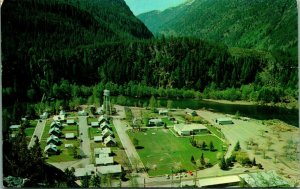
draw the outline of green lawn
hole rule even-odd
[[[210,131],[212,133],[221,138],[223,138],[223,135],[218,129],[211,125],[206,125],[206,126]]]
[[[50,126],[52,121],[50,121],[48,120],[45,125],[44,130],[42,136],[42,140],[46,140],[49,136],[49,134],[48,133],[51,128]]]
[[[49,162],[56,162],[73,161],[75,160],[73,157],[73,153],[71,149],[63,147],[66,145],[64,144],[72,144],[75,146],[79,146],[80,144],[79,139],[65,140],[67,139],[61,138],[62,144],[58,146],[58,149],[62,150],[60,151],[62,152],[58,155],[53,155],[48,157],[47,160]],[[50,125],[52,121],[47,121],[45,126],[41,141],[41,145],[42,151],[44,151],[46,144],[47,146],[46,141],[49,136],[48,131],[49,133],[50,127]],[[74,133],[78,138],[78,126],[66,126],[62,129],[62,133]],[[79,154],[79,149],[77,151]]]
[[[35,128],[31,127],[30,128],[26,128],[25,131],[26,137],[31,137],[33,134],[35,130]]]
[[[50,162],[58,162],[73,161],[77,159],[74,159],[72,149],[70,148],[65,148],[64,144],[73,144],[73,146],[75,146],[79,147],[80,143],[78,139],[69,140],[63,139],[61,139],[62,143],[62,144],[58,146],[58,149],[61,151],[59,155],[52,155],[47,158],[47,161]],[[46,141],[44,139],[41,143],[41,147],[43,151],[46,145]],[[77,152],[80,153],[78,148]]]
[[[166,174],[171,174],[171,166],[180,167],[187,170],[195,170],[195,165],[190,162],[192,154],[196,160],[200,160],[201,153],[204,153],[204,157],[208,159],[210,163],[214,164],[217,163],[217,156],[223,154],[222,147],[222,142],[216,137],[212,135],[196,136],[194,140],[201,141],[205,141],[208,145],[212,140],[215,147],[219,151],[212,152],[208,150],[202,150],[198,148],[193,147],[190,142],[190,137],[186,137],[182,138],[176,137],[169,130],[161,129],[149,129],[145,132],[135,132],[137,133],[128,132],[128,134],[131,139],[136,138],[139,142],[139,146],[143,146],[145,148],[137,150],[145,166],[150,167],[149,174],[150,176],[154,176]]]
[[[162,118],[161,118],[163,122],[167,124],[167,126],[172,126],[175,124],[166,117]]]
[[[30,126],[28,127],[36,127],[38,122],[38,120],[30,120]]]
[[[88,132],[90,140],[93,140],[94,138],[94,136],[100,136],[102,132],[100,128],[99,130],[99,127],[95,128],[96,127],[89,127],[88,130],[89,134]]]
[[[88,117],[87,120],[88,125],[92,124],[90,123],[93,122],[98,122],[98,118],[92,118]]]

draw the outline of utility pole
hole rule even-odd
[[[173,167],[171,170],[171,178],[172,176],[171,181],[171,187],[173,187]]]

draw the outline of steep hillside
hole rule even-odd
[[[296,53],[297,43],[297,4],[295,0],[288,1],[284,0],[276,0],[272,1],[264,0],[256,0],[252,1],[244,0],[197,0],[161,12],[154,11],[142,14],[138,16],[154,34],[162,34],[178,36],[192,36],[214,41],[218,42],[222,42],[230,46],[234,46],[246,48],[252,48],[270,50],[286,50]]]
[[[1,8],[2,24],[2,54],[3,76],[3,87],[12,87],[12,91],[24,91],[33,84],[33,80],[23,78],[33,78],[37,79],[47,77],[56,78],[55,74],[50,76],[48,73],[52,63],[45,59],[46,56],[51,56],[62,50],[66,51],[70,53],[79,46],[86,45],[108,41],[140,39],[147,39],[153,36],[143,23],[134,16],[123,0],[91,0],[87,1],[65,0],[10,0],[4,2]],[[60,65],[65,64],[70,66],[68,61],[63,61]]]

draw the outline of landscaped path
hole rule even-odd
[[[120,106],[115,106],[117,110],[118,114],[118,116],[114,116],[113,118],[113,122],[120,139],[130,162],[133,166],[134,168],[136,164],[138,168],[140,168],[144,169],[144,166],[135,148],[126,132],[129,128],[124,125],[126,124],[122,124],[120,120],[121,118],[125,118],[124,107]]]
[[[88,160],[91,156],[90,141],[88,134],[88,131],[87,116],[78,116],[79,120],[79,137],[82,141],[80,145],[81,153],[82,156],[88,158]]]
[[[40,139],[38,140],[41,141],[41,139],[44,129],[46,122],[46,120],[42,120],[42,122],[38,121],[37,125],[31,138],[31,140],[29,144],[28,143],[28,148],[32,147],[34,144],[35,140],[35,136],[36,136]]]

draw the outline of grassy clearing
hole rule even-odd
[[[170,174],[172,167],[180,168],[188,170],[195,170],[195,165],[191,161],[191,156],[194,156],[195,160],[199,160],[202,153],[207,160],[205,161],[213,164],[217,163],[217,156],[218,156],[224,153],[222,150],[223,143],[216,137],[212,135],[196,136],[194,140],[201,141],[205,141],[207,145],[212,141],[215,147],[218,151],[212,152],[208,150],[202,150],[198,148],[192,146],[190,142],[190,137],[186,137],[182,138],[176,137],[168,130],[162,129],[149,129],[145,132],[138,132],[134,133],[130,132],[128,134],[131,139],[136,138],[139,142],[139,146],[143,146],[145,148],[137,150],[145,166],[150,167],[149,174],[150,176],[154,176],[166,174]]]
[[[38,120],[30,120],[29,128],[30,127],[34,127],[35,128],[37,126]]]
[[[50,126],[52,121],[50,121],[48,120],[45,125],[41,140],[46,140],[49,136],[49,134],[48,133],[51,128]]]
[[[88,132],[90,140],[93,140],[94,138],[94,136],[100,136],[102,131],[101,130],[99,127],[95,128],[96,127],[89,127],[88,130]]]
[[[119,147],[113,147],[113,149],[116,149],[124,147],[123,146],[121,142],[117,132],[113,123],[112,121],[110,124],[112,128],[113,134],[114,132],[115,139],[117,143],[117,146]]]
[[[221,131],[218,130],[218,129],[211,125],[206,125],[206,126],[210,131],[210,132],[214,134],[220,138],[223,138],[223,133],[222,135]]]
[[[168,125],[166,126],[172,126],[175,124],[171,121],[166,117],[165,117],[161,119],[163,120],[162,121]]]
[[[88,125],[92,124],[90,123],[93,122],[98,122],[98,118],[94,118],[88,117],[87,120]]]
[[[77,160],[73,157],[73,153],[72,148],[65,148],[65,144],[73,144],[73,146],[75,146],[79,147],[80,143],[81,142],[77,139],[68,140],[64,139],[61,139],[61,143],[62,142],[58,147],[59,150],[61,151],[59,155],[52,155],[47,158],[47,161],[50,162],[59,162],[72,161]],[[44,152],[44,150],[45,148],[47,144],[46,145],[46,140],[42,140],[41,143],[41,147]],[[79,149],[77,149],[77,153],[79,154]]]
[[[35,128],[31,127],[30,128],[26,128],[25,131],[26,137],[31,137],[33,134],[35,130]]]

